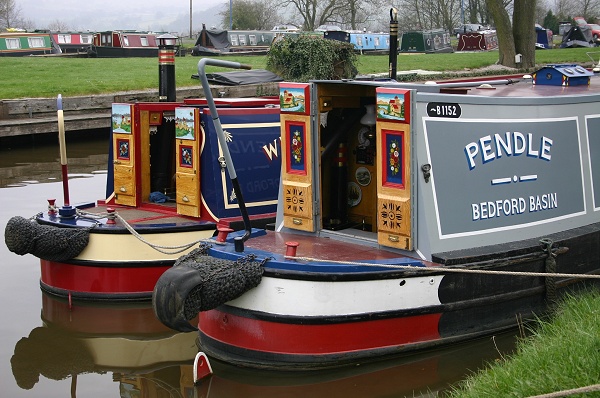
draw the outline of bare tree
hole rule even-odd
[[[461,22],[461,0],[401,0],[398,8],[399,12],[399,30],[410,30],[414,29],[419,30],[444,29],[450,31]]]
[[[0,0],[0,29],[4,29],[17,28],[22,26],[23,20],[21,13],[21,8],[16,4],[15,0]]]
[[[341,7],[339,19],[332,15],[332,19],[325,21],[337,24],[353,30],[357,30],[363,28],[367,28],[371,31],[377,25],[373,22],[381,12],[387,4],[386,0],[374,0],[370,1],[358,0],[347,0],[345,9]]]
[[[341,20],[341,17],[347,8],[347,1],[341,0],[282,0],[279,4],[285,8],[290,8],[298,12],[302,21],[302,28],[307,31],[312,31],[320,25],[337,20]]]
[[[230,10],[229,5],[218,14],[222,17],[222,23],[223,27],[229,28],[230,22],[230,17],[234,29],[243,30],[264,30],[271,29],[276,22],[280,18],[278,14],[277,8],[270,0],[236,0],[232,5]]]
[[[47,26],[47,29],[51,31],[62,32],[68,31],[70,29],[68,24],[63,21],[56,19]]]

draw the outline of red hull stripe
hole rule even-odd
[[[293,324],[279,323],[241,317],[217,310],[200,312],[199,325],[201,333],[226,345],[263,352],[297,355],[332,354],[396,346],[440,339],[438,324],[441,314],[433,314],[408,317],[358,322],[327,324]]]
[[[66,290],[70,292],[97,293],[105,294],[116,293],[147,293],[151,294],[158,279],[171,265],[160,266],[114,267],[88,266],[76,265],[41,260],[41,281],[50,287]]]

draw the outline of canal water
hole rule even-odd
[[[212,360],[214,375],[199,386],[194,386],[192,380],[193,359],[198,350],[195,334],[177,334],[163,327],[155,318],[150,304],[122,305],[69,302],[43,293],[39,287],[40,268],[38,259],[30,255],[20,256],[8,251],[2,238],[0,253],[2,272],[0,280],[0,361],[1,397],[186,397],[263,397],[440,397],[454,384],[473,371],[501,358],[514,349],[515,333],[509,333],[443,349],[393,360],[352,366],[340,370],[299,373],[266,372],[237,368]],[[59,206],[64,202],[58,144],[33,142],[12,148],[0,141],[0,224],[3,239],[6,224],[12,216],[30,217],[47,208],[47,198],[56,198]],[[70,199],[71,205],[105,198],[108,140],[102,137],[91,140],[67,142]]]

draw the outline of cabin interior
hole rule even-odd
[[[377,200],[376,167],[376,140],[375,113],[370,119],[367,114],[367,105],[375,106],[375,92],[373,87],[369,92],[357,93],[355,88],[350,91],[345,86],[319,86],[320,106],[320,113],[327,113],[327,125],[320,124],[319,138],[321,151],[320,173],[321,189],[317,190],[321,193],[322,217],[320,221],[323,229],[334,231],[342,231],[346,229],[352,229],[369,232],[377,232],[377,219],[376,204]]]

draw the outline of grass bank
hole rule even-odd
[[[532,325],[532,333],[518,343],[516,352],[511,356],[468,378],[459,384],[457,389],[450,394],[452,398],[513,397],[528,397],[600,384],[600,293],[596,290],[576,297],[568,297],[560,306],[554,317],[548,321],[539,321]],[[600,396],[600,392],[596,391],[593,395],[576,395],[580,397]]]
[[[158,60],[154,58],[123,58],[117,59],[58,57],[2,57],[2,77],[0,81],[0,99],[10,99],[38,97],[52,98],[59,94],[66,96],[86,95],[158,88]],[[421,69],[436,71],[466,71],[492,65],[498,61],[498,51],[487,52],[398,55],[397,71]],[[541,50],[536,52],[536,62],[540,65],[551,63],[575,63],[589,66],[591,62],[586,53],[593,49],[586,48],[566,49]],[[186,56],[175,58],[176,82],[178,87],[200,86],[199,80],[191,78],[192,74],[196,74],[199,57]],[[388,55],[360,55],[357,66],[360,74],[387,73],[389,60]],[[219,58],[251,65],[253,69],[264,69],[266,65],[266,56],[224,56]],[[206,70],[210,73],[222,69],[209,66]]]

